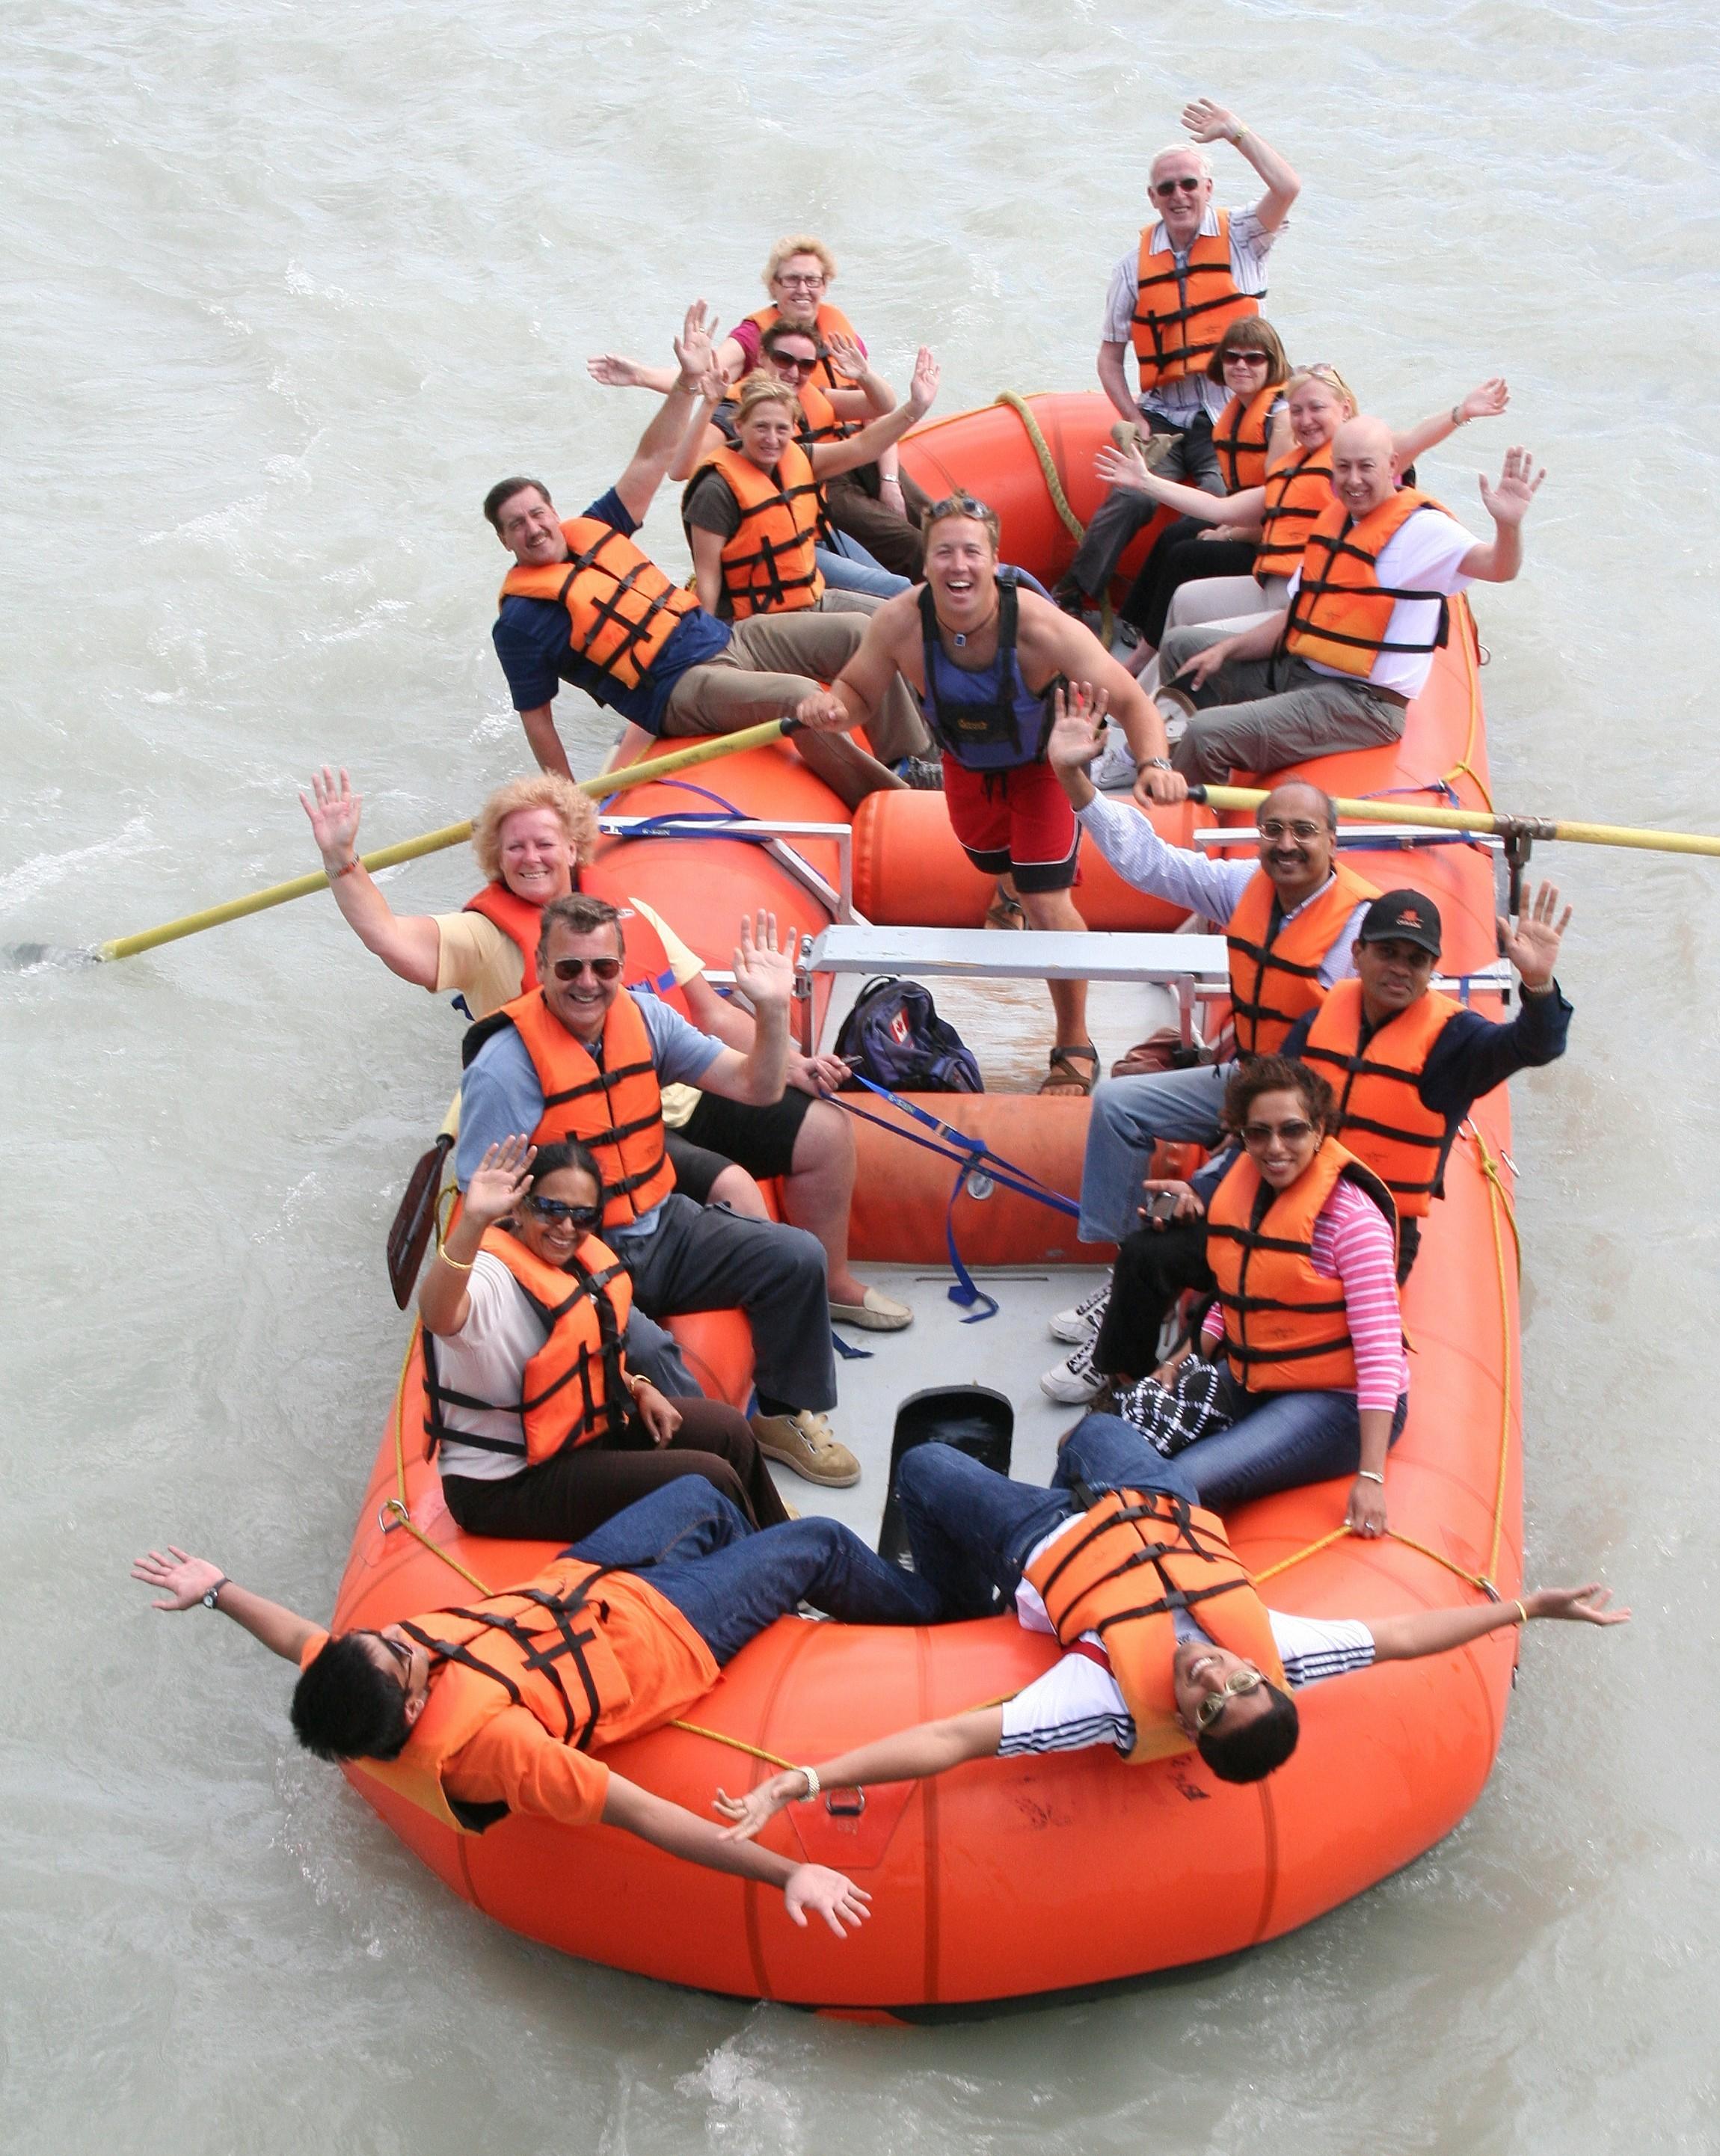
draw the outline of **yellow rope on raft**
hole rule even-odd
[[[210,928],[277,906],[328,887],[327,873],[318,871],[184,916],[152,929],[100,943],[92,954],[101,962],[126,958]],[[596,800],[694,766],[774,741],[782,734],[783,721],[777,718],[732,734],[719,735],[616,772],[577,782],[580,790]],[[461,844],[471,837],[472,824],[467,820],[360,856],[362,867],[372,872]]]
[[[397,1476],[397,1495],[384,1504],[383,1512],[393,1513],[396,1524],[404,1527],[411,1537],[455,1571],[481,1595],[488,1596],[492,1590],[449,1551],[432,1540],[411,1518],[407,1496],[406,1470],[403,1444],[403,1404],[407,1376],[418,1338],[421,1321],[415,1318],[397,1382],[394,1401],[393,1422]]]
[[[1465,601],[1463,604],[1470,633],[1463,639],[1469,706],[1468,732],[1461,758],[1444,774],[1444,783],[1450,783],[1466,775],[1479,790],[1486,809],[1492,813],[1494,806],[1489,788],[1469,762],[1475,747],[1481,716],[1481,705],[1474,619]]]
[[[1079,546],[1086,536],[1086,527],[1074,512],[1065,491],[1052,454],[1029,403],[1014,392],[1004,392],[994,399],[994,403],[1011,409],[1021,421],[1038,461],[1054,508],[1065,527]],[[1113,634],[1114,623],[1108,591],[1101,596],[1101,639],[1108,649]]]

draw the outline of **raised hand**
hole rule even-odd
[[[1459,408],[1466,420],[1500,415],[1508,406],[1510,394],[1507,383],[1502,377],[1492,377],[1471,390],[1461,401]]]
[[[793,984],[793,952],[798,947],[798,932],[790,927],[784,948],[778,949],[776,916],[761,909],[752,920],[743,916],[732,960],[734,984],[757,1011],[773,1004],[788,1004]]]
[[[796,1866],[783,1887],[784,1903],[791,1920],[804,1929],[810,1914],[821,1916],[838,1938],[845,1938],[845,1922],[855,1928],[870,1916],[870,1895],[840,1873],[817,1865],[805,1864]]]
[[[1046,758],[1055,769],[1085,771],[1103,748],[1104,726],[1109,702],[1109,690],[1101,689],[1096,693],[1089,684],[1071,684],[1067,692],[1060,685],[1053,693],[1054,723],[1046,744]]]
[[[1192,100],[1183,110],[1180,122],[1197,143],[1208,144],[1220,140],[1235,141],[1240,124],[1233,112],[1209,99],[1203,98]]]
[[[588,358],[587,363],[588,373],[593,381],[603,386],[623,387],[642,386],[642,363],[619,354],[601,354]]]
[[[1539,885],[1532,906],[1521,911],[1514,930],[1507,917],[1499,916],[1498,923],[1503,952],[1517,969],[1526,988],[1538,990],[1546,987],[1553,979],[1563,937],[1572,918],[1573,909],[1568,906],[1557,918],[1560,892],[1548,881]]]
[[[826,354],[830,366],[835,373],[855,382],[861,380],[870,372],[870,362],[856,341],[839,334],[829,336],[826,341]]]
[[[752,1839],[775,1813],[806,1794],[806,1779],[797,1768],[778,1773],[742,1797],[731,1797],[720,1787],[712,1808],[730,1822],[720,1838],[729,1842]]]
[[[709,318],[706,302],[696,300],[686,310],[680,336],[674,340],[674,352],[681,371],[681,384],[685,388],[697,389],[703,376],[714,362],[716,326]]]
[[[940,380],[940,367],[930,349],[922,346],[918,352],[911,378],[908,402],[916,419],[924,416],[934,402]]]
[[[1613,1591],[1596,1582],[1581,1587],[1537,1589],[1523,1598],[1524,1606],[1530,1618],[1583,1622],[1605,1626],[1630,1622],[1631,1613],[1628,1609],[1615,1610],[1610,1608]]]
[[[299,798],[311,823],[316,844],[326,860],[343,865],[355,855],[363,797],[352,793],[347,770],[341,767],[337,784],[328,766],[313,774],[311,796],[300,791]]]
[[[148,1586],[164,1590],[166,1598],[155,1600],[152,1606],[164,1611],[182,1611],[199,1604],[208,1590],[226,1578],[219,1567],[170,1544],[167,1555],[153,1550],[134,1562],[131,1576]]]
[[[462,1211],[462,1219],[481,1230],[509,1216],[529,1187],[528,1170],[537,1150],[524,1134],[513,1134],[488,1148],[467,1186]]]
[[[699,393],[706,403],[713,406],[723,403],[732,394],[732,386],[727,375],[714,362],[700,377]]]
[[[1120,486],[1128,490],[1153,495],[1152,476],[1137,448],[1121,449],[1109,444],[1100,448],[1095,458],[1096,475],[1109,486]]]
[[[1544,470],[1535,470],[1533,454],[1524,447],[1512,447],[1507,451],[1497,486],[1491,485],[1484,474],[1479,476],[1478,484],[1484,506],[1497,524],[1513,526],[1522,522],[1533,497],[1545,477]]]

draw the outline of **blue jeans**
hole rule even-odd
[[[815,563],[829,588],[859,592],[886,598],[910,588],[909,578],[891,572],[879,564],[860,543],[843,533],[834,532],[830,545],[820,545],[815,548]]]
[[[1096,1494],[1117,1487],[1163,1490],[1194,1502],[1194,1484],[1180,1461],[1166,1461],[1131,1424],[1112,1414],[1088,1414],[1068,1437],[1060,1451],[1050,1489],[1016,1482],[987,1468],[953,1446],[930,1442],[914,1448],[900,1463],[898,1486],[917,1577],[937,1591],[947,1621],[991,1614],[999,1593],[1007,1599],[1015,1593],[1027,1556],[1037,1543],[1083,1507],[1072,1486],[1081,1483]]]
[[[1360,1458],[1360,1433],[1355,1394],[1345,1391],[1306,1391],[1262,1396],[1264,1403],[1225,1430],[1199,1440],[1179,1455],[1175,1461],[1196,1484],[1203,1507],[1223,1513],[1253,1499],[1291,1488],[1356,1474]],[[1407,1414],[1407,1394],[1399,1398],[1389,1440],[1394,1445]]]
[[[1120,1241],[1139,1224],[1136,1213],[1152,1150],[1158,1141],[1216,1145],[1225,1090],[1235,1066],[1233,1063],[1103,1081],[1095,1089],[1091,1100],[1082,1177],[1079,1237],[1087,1242]]]
[[[627,1507],[570,1551],[582,1560],[638,1573],[688,1620],[721,1666],[778,1617],[793,1612],[804,1599],[839,1620],[858,1624],[911,1625],[937,1621],[937,1594],[927,1583],[877,1557],[847,1528],[826,1517],[811,1517],[756,1531],[736,1507],[701,1476],[675,1481]]]

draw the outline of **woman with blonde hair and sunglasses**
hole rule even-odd
[[[1285,410],[1281,430],[1269,446],[1266,472],[1260,485],[1222,498],[1173,484],[1148,470],[1137,452],[1101,449],[1095,469],[1108,484],[1132,489],[1186,516],[1241,533],[1257,533],[1253,570],[1246,576],[1229,575],[1181,585],[1163,624],[1169,628],[1242,622],[1281,608],[1313,523],[1331,501],[1331,444],[1342,424],[1358,413],[1355,394],[1336,367],[1320,362],[1291,373],[1284,386]],[[1508,386],[1495,377],[1426,419],[1393,434],[1394,463],[1399,473],[1473,418],[1501,414],[1509,403]],[[1157,654],[1144,636],[1128,663],[1138,675]]]

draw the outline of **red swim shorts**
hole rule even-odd
[[[989,875],[1011,874],[1020,891],[1044,892],[1068,889],[1076,882],[1080,829],[1066,794],[1049,765],[1040,762],[999,771],[975,772],[946,754],[942,759],[946,799],[954,834],[977,868]]]

